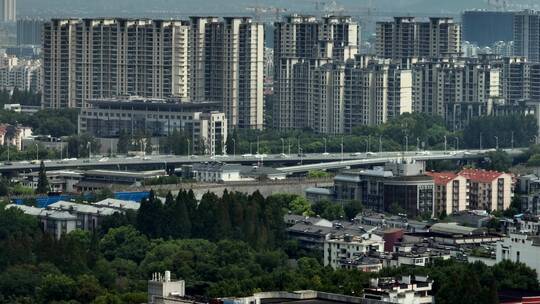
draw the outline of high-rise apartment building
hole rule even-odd
[[[264,35],[263,26],[247,18],[235,18],[193,17],[190,21],[134,19],[55,19],[45,24],[43,49],[44,67],[44,83],[43,106],[54,108],[84,108],[87,100],[125,95],[158,98],[174,97],[183,102],[221,101],[230,126],[242,128],[263,128],[263,75]]]
[[[183,100],[188,100],[188,41],[189,27],[185,22],[177,21],[115,19],[55,19],[45,24],[43,51],[44,81],[43,106],[51,108],[84,108],[87,100],[124,95],[135,95],[153,98],[177,97]]]
[[[290,15],[282,21],[275,23],[274,40],[274,115],[274,121],[275,127],[280,129],[303,128],[310,125],[306,94],[312,77],[310,73],[317,67],[330,63],[342,63],[356,55],[359,47],[360,35],[359,25],[351,17],[339,16],[328,16],[321,19],[312,16]],[[323,73],[317,76],[322,81],[327,76]]]
[[[228,17],[221,19],[214,17],[191,17],[190,47],[191,97],[193,101],[208,100],[214,101],[218,100],[223,101],[224,108],[230,127],[263,129],[263,120],[264,96],[264,28],[262,24],[255,22],[250,18]]]
[[[41,19],[34,19],[26,18],[17,20],[17,46],[32,45],[42,45],[42,40],[43,28],[45,21]]]
[[[1,12],[0,10],[1,21],[4,22],[14,22],[17,20],[16,15],[16,0],[0,0],[0,6]]]
[[[473,118],[489,114],[494,101],[502,96],[501,83],[501,70],[488,63],[472,59],[468,60],[450,57],[422,61],[413,64],[413,111],[420,112],[443,117],[449,126],[454,129],[461,129]]]
[[[287,84],[287,90],[282,90],[280,98],[286,99],[291,107],[286,113],[294,128],[301,129],[308,128],[323,134],[333,134],[350,133],[355,127],[369,125],[376,125],[384,123],[390,119],[412,110],[412,78],[410,70],[404,70],[387,60],[357,55],[355,59],[351,59],[346,62],[333,62],[329,59],[318,59],[304,60],[296,59],[282,60],[291,65],[281,70],[289,73],[286,78],[281,75],[280,80]]]
[[[514,13],[513,29],[514,51],[514,55],[525,57],[532,62],[540,62],[540,11],[526,10],[525,11]]]
[[[451,18],[430,18],[428,22],[416,20],[414,17],[395,17],[393,21],[389,22],[378,22],[376,31],[377,35],[376,42],[376,53],[378,57],[396,59],[437,57],[447,54],[461,54],[461,25],[457,23]]]

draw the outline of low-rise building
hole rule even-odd
[[[78,129],[80,134],[85,133],[96,137],[117,138],[123,130],[132,135],[142,131],[153,137],[169,136],[176,130],[181,130],[187,133],[190,138],[191,147],[193,151],[197,150],[205,154],[213,155],[225,153],[225,141],[227,137],[227,120],[224,113],[220,112],[222,104],[215,102],[178,102],[178,100],[150,99],[138,97],[131,97],[122,99],[103,99],[87,101],[88,107],[81,110],[79,117]]]
[[[69,233],[74,230],[78,228],[79,220],[76,216],[67,211],[49,210],[42,208],[38,208],[30,206],[20,205],[15,205],[11,204],[6,206],[6,208],[16,208],[28,215],[34,216],[38,218],[41,227],[43,232],[53,235],[56,239],[60,239],[64,235]]]
[[[510,174],[494,171],[489,171],[477,169],[465,169],[458,173],[467,179],[468,190],[469,194],[469,208],[476,210],[481,209],[490,211],[495,210],[503,211],[510,207],[512,196],[512,177]]]
[[[465,177],[451,172],[443,172],[439,173],[435,172],[427,172],[426,174],[433,177],[435,185],[435,197],[434,212],[437,216],[444,213],[448,215],[466,210],[468,210],[468,203],[467,180]]]
[[[114,209],[117,209],[121,211],[128,211],[126,210],[137,211],[140,207],[140,203],[134,201],[128,200],[122,200],[110,198],[109,198],[93,203],[93,205],[97,206],[106,207]]]
[[[106,216],[109,216],[120,211],[110,208],[93,206],[89,204],[75,203],[73,202],[59,201],[52,204],[47,207],[47,210],[62,211],[67,212],[75,216],[78,220],[76,228],[88,231],[96,231],[100,224],[101,219]]]
[[[185,281],[181,280],[173,281],[171,278],[171,272],[166,270],[164,274],[158,273],[153,273],[151,280],[148,281],[148,304],[158,304],[181,303],[196,303],[185,299]]]
[[[364,293],[363,297],[366,299],[371,299],[390,303],[409,304],[429,304],[434,303],[434,299],[432,295],[433,280],[428,277],[420,276],[404,276],[398,279],[394,278],[385,278],[371,279],[371,288],[364,289]]]
[[[191,176],[194,179],[200,182],[216,183],[250,181],[263,179],[276,180],[282,180],[286,178],[286,173],[281,172],[276,169],[270,167],[248,166],[229,164],[218,162],[214,162],[210,163],[203,163],[195,164],[190,168]]]
[[[77,191],[76,186],[84,177],[84,172],[76,170],[56,170],[52,171],[47,171],[46,173],[49,184],[50,190],[54,192],[72,193]],[[23,174],[21,177],[23,186],[36,190],[38,186],[39,176],[39,172],[32,172],[27,174]]]
[[[145,180],[151,179],[166,175],[165,170],[147,171],[125,171],[103,170],[89,170],[84,172],[84,176],[82,180],[74,186],[78,192],[95,192],[104,189],[109,189],[115,186],[128,187],[138,187],[142,186]]]
[[[324,244],[324,265],[332,267],[334,269],[358,269],[367,272],[376,272],[382,269],[382,263],[376,259],[372,259],[368,257],[372,252],[384,252],[384,242],[382,237],[371,232],[367,232],[362,235],[334,234],[327,235]]]
[[[433,216],[434,212],[433,208],[434,202],[434,183],[432,177],[425,175],[425,163],[421,161],[405,160],[401,160],[396,162],[388,163],[383,167],[376,167],[371,170],[346,170],[338,174],[334,179],[336,199],[341,201],[352,200],[357,200],[362,202],[365,207],[378,212],[389,211],[393,211],[393,209],[400,209],[412,216],[425,215]]]
[[[506,260],[523,263],[536,271],[539,278],[540,278],[540,259],[538,258],[540,255],[540,236],[522,233],[510,233],[510,234],[497,243],[496,256],[496,261],[499,262]]]
[[[432,240],[440,244],[449,245],[478,245],[488,243],[494,243],[502,239],[502,235],[495,233],[491,233],[485,228],[477,228],[461,226],[456,223],[436,223],[430,227],[430,232],[424,232],[408,233],[404,235],[404,239],[410,242],[421,242],[428,239]]]
[[[0,124],[0,145],[6,145],[13,146],[19,151],[21,151],[23,146],[22,144],[23,140],[28,138],[32,136],[32,128],[19,125]]]
[[[329,293],[310,290],[303,290],[294,292],[282,291],[275,291],[255,293],[254,295],[240,298],[223,298],[217,299],[217,304],[271,304],[307,304],[311,303],[316,304],[330,303],[335,304],[390,304],[394,302],[381,301],[377,300]]]

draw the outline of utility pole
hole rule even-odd
[[[512,130],[511,135],[511,149],[514,149],[514,133]]]
[[[382,136],[379,136],[379,153],[382,153]]]
[[[480,132],[479,143],[479,147],[481,151],[483,147],[482,142],[482,133]]]
[[[345,161],[344,160],[344,139],[342,135],[341,140],[341,162]]]
[[[445,134],[444,139],[444,151],[446,154],[447,148],[447,137]]]

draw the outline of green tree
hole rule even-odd
[[[309,216],[313,215],[313,212],[311,208],[311,205],[307,199],[303,197],[296,197],[295,199],[291,201],[289,205],[289,209],[292,213],[300,215],[304,215]]]
[[[62,274],[58,275],[54,275],[50,274],[52,275],[48,275],[44,278],[39,291],[39,297],[43,303],[50,303],[56,301],[67,301],[73,299],[77,288],[77,284],[74,280],[67,276]]]
[[[498,151],[490,152],[488,153],[489,163],[486,169],[498,171],[503,172],[508,172],[508,171],[512,165],[512,160],[510,156],[506,152],[501,150],[496,150]]]
[[[38,181],[36,191],[36,193],[40,194],[44,194],[49,192],[49,184],[47,176],[46,171],[45,165],[43,161],[41,161],[40,166],[38,177]]]
[[[117,145],[117,152],[120,154],[127,154],[131,145],[131,135],[127,132],[124,130],[120,130]]]
[[[345,203],[343,208],[345,213],[345,216],[350,220],[354,219],[363,209],[363,206],[361,202],[357,200],[352,200]]]
[[[138,264],[144,257],[146,252],[150,247],[150,243],[146,236],[142,234],[131,226],[124,226],[122,227],[110,229],[108,233],[101,239],[99,246],[104,257],[111,261],[115,259],[120,258],[134,261]]]

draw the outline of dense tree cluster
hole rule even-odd
[[[41,93],[37,93],[29,91],[22,91],[15,87],[11,93],[5,89],[0,91],[0,105],[9,104],[18,104],[30,106],[41,106]]]
[[[197,238],[215,241],[223,239],[233,239],[245,241],[256,248],[275,248],[284,241],[283,212],[284,208],[279,200],[275,200],[271,198],[265,199],[258,191],[249,196],[241,193],[230,193],[226,191],[221,198],[210,192],[206,193],[198,204],[192,191],[187,192],[182,189],[175,199],[170,192],[163,203],[151,193],[150,197],[142,202],[137,217],[136,225],[139,230],[151,238]]]
[[[534,140],[538,132],[538,125],[532,115],[525,116],[521,115],[500,116],[502,117],[490,116],[483,117],[472,120],[463,133],[463,140],[467,148],[479,148],[482,141],[481,148],[496,148],[498,143],[499,148],[522,147],[528,147]]]
[[[0,110],[0,123],[6,123],[15,125],[20,124],[27,126],[32,127],[34,135],[50,135],[54,137],[69,136],[77,133],[78,110],[74,109],[43,109],[32,115],[10,111]]]

